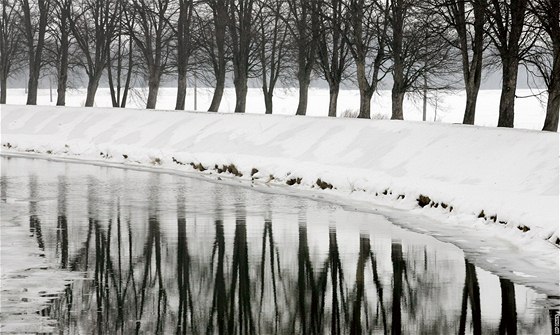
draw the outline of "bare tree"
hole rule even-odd
[[[183,110],[185,107],[185,103],[187,84],[187,70],[189,61],[193,46],[191,33],[192,29],[194,2],[193,0],[179,0],[179,14],[175,31],[177,42],[177,62],[178,84],[178,89],[175,110]]]
[[[115,10],[116,3],[115,0],[84,0],[82,3],[73,5],[73,12],[70,16],[70,26],[77,43],[83,54],[78,63],[86,72],[88,79],[85,107],[92,107],[94,103],[95,97],[101,76],[107,65],[110,42],[112,40],[119,12]]]
[[[134,68],[134,41],[133,37],[135,26],[135,16],[129,2],[122,0],[117,3],[115,10],[118,12],[118,18],[115,27],[115,32],[113,38],[109,40],[110,45],[107,54],[107,74],[111,97],[112,107],[126,107],[129,92]]]
[[[537,42],[533,50],[528,58],[531,64],[537,69],[539,77],[543,78],[547,88],[548,93],[546,117],[544,123],[543,130],[548,131],[557,131],[558,127],[560,108],[560,1],[554,0],[535,0],[530,3],[530,11],[538,20],[547,34],[539,34]]]
[[[170,6],[173,3],[169,0],[134,0],[135,13],[137,17],[138,29],[133,37],[143,56],[148,78],[148,96],[146,106],[147,109],[154,109],[156,105],[158,93],[162,75],[166,72],[170,64],[170,60],[173,34],[170,22],[172,17],[177,9]]]
[[[448,26],[446,28],[452,28],[451,36],[447,35],[447,41],[460,50],[462,65],[463,78],[466,92],[466,103],[463,121],[464,124],[474,124],[477,98],[481,83],[483,62],[483,52],[485,48],[485,30],[486,16],[485,12],[487,4],[487,0],[443,0],[437,5],[440,14]]]
[[[27,105],[36,105],[37,101],[38,82],[42,65],[42,57],[45,44],[45,38],[51,7],[51,0],[36,0],[30,4],[29,0],[21,0],[21,9],[23,13],[23,22],[24,35],[26,39],[29,70]]]
[[[299,86],[299,100],[296,115],[305,115],[307,110],[308,94],[308,90],[313,70],[316,63],[316,58],[319,41],[319,0],[285,0],[288,4],[290,13],[290,19],[289,30],[292,36],[292,40],[295,45],[297,64],[297,78]]]
[[[502,66],[502,90],[500,100],[498,127],[514,127],[514,108],[519,62],[530,48],[532,36],[532,33],[527,29],[526,20],[526,14],[528,6],[528,0],[490,0],[487,10],[487,14],[490,25],[488,34],[499,55]]]
[[[2,18],[0,22],[0,104],[5,104],[7,96],[7,81],[10,76],[19,70],[23,63],[21,44],[23,37],[20,31],[20,19],[18,15],[19,7],[19,3],[12,0],[2,0]]]
[[[378,86],[379,82],[387,75],[388,69],[384,66],[388,58],[387,52],[387,32],[389,20],[389,8],[387,0],[384,5],[376,0],[349,0],[348,6],[350,26],[347,36],[351,53],[355,63],[356,69],[356,77],[360,94],[360,108],[358,118],[370,118],[371,99]]]
[[[228,24],[230,36],[230,40],[232,49],[232,56],[234,75],[233,79],[236,93],[236,100],[235,113],[244,113],[246,108],[246,98],[248,89],[247,85],[251,62],[250,56],[251,56],[253,37],[254,33],[253,28],[253,23],[255,25],[254,0],[230,0]]]
[[[261,7],[258,19],[259,39],[258,43],[259,51],[260,73],[265,104],[265,114],[272,114],[273,108],[273,93],[282,71],[285,70],[288,53],[287,51],[288,35],[288,27],[285,20],[281,17],[287,18],[289,15],[285,2],[281,0],[261,0],[259,4]]]
[[[48,36],[46,45],[47,59],[49,66],[55,69],[57,80],[57,106],[64,106],[66,101],[66,95],[68,79],[71,49],[73,46],[69,19],[72,9],[72,0],[63,0],[54,2],[52,14],[52,23],[48,28]]]
[[[343,0],[322,0],[318,8],[320,11],[320,18],[319,22],[320,30],[320,41],[318,49],[319,66],[325,79],[329,85],[329,106],[328,117],[336,117],[337,113],[337,103],[340,86],[351,60],[349,49],[346,37],[350,26],[346,22],[346,7]]]
[[[393,63],[392,71],[393,77],[392,100],[392,114],[391,119],[403,119],[403,105],[404,97],[407,92],[425,92],[429,89],[439,89],[446,88],[450,84],[443,83],[455,72],[453,67],[455,59],[450,46],[439,34],[431,29],[432,21],[437,20],[437,16],[422,1],[402,0],[392,0],[390,6],[390,19],[392,31],[391,52]]]
[[[227,29],[229,6],[229,0],[205,0],[206,6],[202,7],[195,12],[198,29],[196,45],[201,49],[197,56],[202,64],[210,64],[215,83],[215,87],[211,103],[209,107],[208,111],[216,113],[219,109],[223,95],[229,55],[227,43]],[[208,6],[210,14],[206,11]]]

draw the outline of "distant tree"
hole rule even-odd
[[[346,7],[343,0],[322,0],[318,8],[320,12],[319,29],[319,39],[320,41],[318,49],[319,66],[323,75],[329,86],[329,94],[330,92],[328,117],[336,117],[337,113],[337,102],[341,83],[347,71],[351,58],[349,51],[348,41],[345,36],[348,34],[349,28],[347,21],[347,16]]]
[[[36,105],[37,101],[38,84],[43,60],[43,52],[45,45],[45,38],[48,22],[50,15],[52,0],[30,0],[21,0],[21,9],[23,13],[22,28],[24,31],[28,56],[28,65],[29,71],[28,88],[27,105]]]
[[[464,124],[474,124],[477,98],[481,83],[483,62],[483,52],[485,48],[485,34],[486,12],[487,0],[438,0],[436,7],[446,25],[444,28],[448,31],[444,35],[449,43],[460,51],[461,57],[463,77],[466,93],[466,104],[463,121]]]
[[[23,64],[23,50],[20,45],[25,37],[21,34],[20,27],[21,22],[19,17],[20,3],[13,0],[2,0],[2,10],[0,24],[0,104],[5,104],[7,96],[7,81],[10,76],[19,71]]]
[[[530,49],[534,39],[532,29],[528,29],[526,22],[526,15],[528,7],[528,0],[490,0],[486,11],[490,25],[488,34],[500,58],[502,67],[502,88],[500,100],[499,111],[498,127],[514,127],[514,108],[519,62]]]
[[[213,76],[212,81],[215,81],[213,97],[210,105],[208,111],[213,112],[217,112],[220,106],[225,86],[225,82],[229,57],[229,52],[227,42],[227,33],[229,5],[229,0],[205,0],[201,2],[206,5],[198,7],[194,14],[197,28],[197,33],[195,37],[195,42],[200,51],[196,56],[199,61],[204,65],[209,64]]]
[[[193,43],[192,34],[193,22],[194,0],[179,0],[179,13],[174,30],[177,41],[177,63],[178,85],[177,99],[175,109],[178,110],[184,110],[185,106],[187,83],[187,72],[189,60],[193,50]]]
[[[560,107],[560,1],[556,0],[535,0],[530,3],[530,11],[532,15],[536,16],[538,24],[541,24],[546,34],[539,34],[535,45],[527,58],[537,71],[537,76],[543,78],[546,85],[548,93],[546,115],[543,130],[550,131],[557,131],[558,127]]]
[[[116,4],[116,0],[85,0],[78,5],[73,6],[73,11],[70,16],[70,27],[77,44],[82,52],[82,56],[78,60],[78,65],[84,69],[88,78],[85,106],[89,108],[93,106],[99,82],[107,65],[108,55],[110,51],[110,42],[113,38],[118,17],[119,12],[115,10]]]
[[[246,98],[248,90],[247,86],[251,63],[251,56],[253,47],[254,35],[253,25],[255,24],[255,0],[230,0],[229,8],[228,27],[232,52],[232,59],[234,76],[233,77],[236,95],[236,100],[235,113],[244,113],[246,108]]]
[[[387,2],[381,3],[377,0],[349,0],[348,7],[349,28],[346,36],[349,44],[350,50],[356,66],[356,77],[360,94],[360,108],[358,117],[370,119],[371,99],[374,93],[377,89],[380,81],[387,75],[388,71],[385,65],[389,57],[387,50],[387,33],[389,21],[389,7]]]
[[[173,34],[171,24],[171,20],[176,10],[171,0],[133,0],[134,10],[136,17],[137,25],[137,30],[133,37],[142,54],[145,67],[145,71],[148,77],[148,94],[146,106],[147,109],[154,109],[156,105],[159,88],[162,76],[168,69],[170,65],[170,58],[172,51],[172,44]]]
[[[316,64],[317,52],[319,44],[320,23],[319,12],[319,0],[286,0],[289,8],[290,14],[288,27],[291,35],[295,50],[297,67],[297,78],[299,86],[299,97],[296,115],[305,115],[307,110],[308,95],[308,91],[311,80],[311,75]]]
[[[116,5],[115,9],[118,13],[118,18],[115,24],[115,32],[113,38],[109,41],[110,45],[107,54],[107,74],[112,104],[113,107],[126,107],[127,101],[134,69],[134,60],[136,53],[134,51],[134,41],[133,36],[135,32],[135,16],[130,2],[126,1],[119,1]]]
[[[51,17],[51,23],[48,27],[47,34],[48,36],[46,46],[46,63],[53,69],[56,74],[57,80],[57,106],[64,106],[66,102],[66,94],[70,64],[70,57],[71,49],[74,45],[72,42],[72,37],[69,20],[72,10],[72,0],[62,0],[54,2]]]
[[[430,2],[406,0],[391,0],[390,7],[391,47],[393,83],[392,92],[392,114],[391,119],[403,119],[403,103],[405,94],[409,92],[425,92],[430,89],[441,89],[450,86],[446,82],[452,74],[456,72],[453,67],[455,59],[450,46],[440,35],[437,31],[430,29],[437,17],[426,3]]]
[[[289,35],[287,23],[283,18],[289,18],[289,13],[286,5],[283,0],[261,0],[259,3],[260,9],[258,19],[258,25],[259,68],[265,104],[265,114],[272,114],[273,110],[273,93],[282,71],[286,69],[288,55],[288,41]]]

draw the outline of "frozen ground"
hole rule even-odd
[[[533,95],[537,92],[526,89],[517,90],[516,108],[515,123],[515,128],[542,129],[545,116],[546,105]],[[465,95],[463,91],[458,92],[438,93],[436,106],[436,96],[431,97],[426,119],[433,122],[434,116],[438,122],[449,123],[462,123],[465,101]],[[476,124],[493,127],[497,124],[500,90],[482,90],[479,94],[477,107]],[[286,89],[281,88],[276,90],[274,98],[274,114],[293,115],[297,109],[298,97],[296,88]],[[309,96],[308,115],[313,116],[327,116],[329,96],[328,89],[311,88]],[[384,90],[373,96],[372,103],[372,113],[379,117],[389,118],[391,109],[391,90]],[[359,92],[355,90],[341,90],[338,103],[338,116],[342,115],[347,110],[356,112],[359,108]],[[249,88],[247,107],[249,113],[263,114],[265,109],[261,88]],[[404,110],[404,116],[406,120],[422,120],[422,101],[409,97],[405,99]],[[175,105],[176,93],[176,88],[161,88],[159,92],[157,108],[162,109],[173,109]],[[199,88],[197,92],[197,110],[204,111],[209,107],[212,96],[213,89]],[[235,107],[235,92],[233,88],[226,88],[219,112],[232,113]],[[80,107],[85,103],[85,89],[71,90],[67,93],[67,106]],[[135,89],[129,100],[128,107],[135,108],[145,108],[145,97],[148,93],[144,90]],[[26,100],[25,89],[9,89],[7,101],[10,104],[24,104]],[[97,93],[95,104],[98,107],[111,107],[110,93],[108,88],[100,88]],[[56,89],[53,89],[53,102],[50,101],[49,89],[43,89],[39,91],[38,105],[54,105],[56,101]],[[187,110],[194,110],[194,89],[188,89],[187,102]]]

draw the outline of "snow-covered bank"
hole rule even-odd
[[[399,208],[412,209],[424,205],[425,212],[467,216],[480,221],[486,220],[515,231],[524,231],[530,236],[558,243],[558,196],[559,190],[558,133],[383,120],[332,119],[309,117],[218,114],[131,110],[3,106],[1,113],[3,150],[33,151],[63,156],[70,155],[90,159],[106,159],[131,164],[154,164],[181,169],[192,169],[191,165],[205,173],[238,174],[243,179],[294,185],[301,188],[336,188],[331,191],[367,200],[389,202]]]

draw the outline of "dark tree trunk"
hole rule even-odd
[[[555,49],[555,53],[553,61],[553,66],[550,81],[548,92],[547,110],[543,130],[548,131],[558,131],[559,116],[560,110],[560,47],[559,45],[556,51]]]
[[[178,87],[176,103],[175,109],[178,110],[184,110],[185,108],[186,95],[187,85],[187,73],[186,69],[180,69],[178,72]]]
[[[370,113],[371,107],[372,91],[366,90],[360,90],[360,108],[358,118],[369,119],[371,118],[371,111]]]
[[[339,92],[339,88],[338,84],[333,84],[335,85],[331,85],[329,94],[330,92],[329,99],[329,107],[328,116],[331,117],[336,117],[337,115],[337,104]]]
[[[517,80],[518,70],[518,61],[516,55],[511,57],[506,57],[502,59],[502,90],[500,99],[498,127],[506,127],[513,128],[514,124],[514,109]]]
[[[392,94],[392,114],[391,119],[396,120],[403,120],[403,102],[405,93],[401,91],[397,86],[397,88],[393,87]]]
[[[7,78],[3,76],[0,79],[0,104],[6,104],[7,94]]]
[[[265,90],[263,87],[263,92],[265,103],[265,114],[272,114],[273,108],[273,95],[272,90]]]
[[[86,97],[85,107],[93,107],[96,93],[100,79],[99,76],[93,76],[95,77],[90,77],[88,83]]]
[[[212,103],[211,101],[210,106],[208,109],[209,112],[216,112],[220,109],[220,105],[222,101],[222,97],[224,96],[224,89],[226,81],[226,72],[225,65],[221,69],[216,77],[216,87],[214,90],[214,94],[212,97]]]
[[[64,106],[66,94],[68,75],[69,49],[69,40],[68,21],[67,23],[69,9],[64,4],[63,6],[60,21],[60,31],[61,35],[60,40],[60,60],[58,72],[57,91],[57,106]]]
[[[367,81],[366,74],[365,63],[365,59],[359,58],[361,59],[356,59],[357,77],[360,94],[360,108],[358,118],[371,119],[371,99],[373,91]],[[373,80],[377,80],[374,77]]]
[[[392,91],[392,114],[391,119],[403,120],[403,100],[405,91],[404,62],[402,49],[403,47],[403,35],[404,7],[403,0],[397,0],[392,4],[393,30],[392,42],[393,62],[393,79],[394,81]]]
[[[234,81],[236,96],[236,100],[235,113],[245,113],[246,105],[246,99],[248,90],[247,83],[247,77],[244,73],[240,73],[238,77]]]
[[[480,79],[477,86],[466,85],[466,104],[463,122],[463,124],[468,124],[473,125],[475,120],[475,116],[476,108],[477,98],[479,91],[480,83]]]
[[[148,96],[146,105],[146,109],[155,109],[157,101],[158,94],[160,82],[159,68],[154,66],[151,70],[148,85]]]
[[[36,66],[31,66],[29,71],[28,90],[27,100],[26,104],[29,105],[36,105],[37,103],[38,88],[39,72],[40,70],[35,67]]]
[[[56,105],[59,106],[65,106],[65,101],[67,85],[68,72],[68,68],[67,57],[66,55],[66,65],[61,64],[61,67],[58,79],[57,94],[57,101]]]
[[[299,85],[299,98],[298,105],[296,113],[296,115],[306,115],[308,99],[308,91],[310,82],[309,77],[301,77],[298,79]]]

